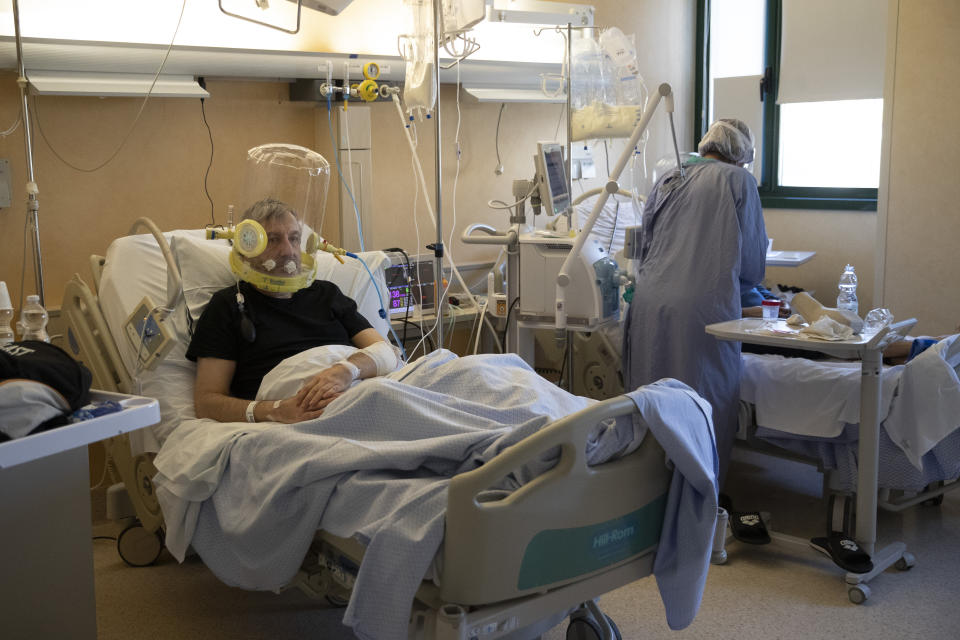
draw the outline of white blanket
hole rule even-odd
[[[893,405],[884,426],[892,441],[899,446],[910,461],[917,469],[922,470],[921,458],[942,440],[960,426],[960,379],[956,370],[960,365],[960,349],[951,349],[960,336],[954,335],[940,341],[917,356],[905,366]]]
[[[740,391],[741,399],[756,405],[756,422],[760,426],[798,435],[831,438],[841,434],[846,423],[859,424],[861,363],[855,362],[818,361],[774,355],[745,354],[741,355],[744,363]],[[903,365],[884,368],[881,387],[881,421],[886,418]]]
[[[538,376],[516,356],[475,356],[461,359],[446,352],[437,352],[387,377],[364,381],[333,402],[319,419],[295,425],[186,422],[171,435],[155,462],[159,472],[155,480],[166,521],[168,547],[180,560],[191,543],[210,569],[225,583],[251,589],[272,590],[287,584],[297,571],[317,528],[365,542],[366,552],[344,620],[360,638],[381,640],[406,638],[406,625],[414,595],[441,543],[449,477],[474,468],[550,422],[588,406],[594,401],[571,395]],[[636,421],[622,420],[599,425],[586,450],[592,465],[633,450],[643,437]],[[556,463],[553,457],[549,457],[504,479],[501,489],[513,490]]]
[[[845,424],[858,424],[860,419],[860,388],[861,366],[859,362],[816,361],[771,355],[742,354],[744,365],[741,384],[741,399],[756,405],[756,425],[795,435],[833,438],[842,434]],[[882,377],[880,422],[891,439],[917,469],[922,471],[922,457],[960,426],[960,342],[960,336],[954,335],[943,339],[904,365],[884,367]]]

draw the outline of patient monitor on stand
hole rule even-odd
[[[555,307],[552,289],[544,285],[555,281],[575,242],[568,234],[549,232],[535,232],[520,234],[520,279],[518,311],[518,322],[526,328],[549,328],[555,325]],[[579,258],[571,267],[571,286],[574,292],[568,312],[568,325],[572,331],[593,331],[617,319],[619,310],[619,281],[616,264],[599,241],[592,239],[584,245]],[[568,189],[567,168],[561,145],[554,143],[539,143],[535,163],[537,171],[536,179],[542,205],[549,216],[565,215],[572,220],[571,195]]]

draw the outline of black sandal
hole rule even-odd
[[[811,539],[810,543],[811,547],[823,553],[829,557],[840,567],[852,573],[867,573],[873,570],[873,564],[870,556],[853,539],[842,532],[835,531],[830,533],[828,537],[819,537]]]
[[[733,537],[739,541],[749,544],[761,545],[770,543],[771,539],[762,518],[760,512],[738,512],[733,510],[731,501],[728,496],[721,494],[718,501],[720,506],[728,511],[731,530]]]

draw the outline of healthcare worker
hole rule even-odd
[[[711,403],[720,468],[718,477],[721,487],[725,477],[736,432],[741,369],[740,343],[720,340],[704,332],[707,324],[741,318],[741,295],[762,281],[764,276],[767,239],[756,180],[744,166],[754,159],[754,137],[742,121],[725,119],[714,122],[698,146],[699,156],[686,161],[684,177],[678,170],[665,174],[654,186],[644,206],[639,265],[624,332],[624,375],[628,391],[665,377],[677,378],[690,386]]]

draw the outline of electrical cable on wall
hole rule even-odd
[[[501,159],[499,147],[499,140],[500,128],[503,112],[507,103],[501,103],[497,121],[495,137],[495,147],[497,159],[497,166],[494,171],[495,175],[501,175],[504,173],[505,169]]]
[[[16,131],[19,127],[22,121],[22,115],[18,112],[17,118],[13,125],[6,130],[0,133],[0,137],[6,137],[10,135]]]
[[[214,212],[214,204],[208,188],[208,179],[213,162],[214,156],[214,141],[212,135],[212,131],[206,117],[204,104],[206,99],[200,98],[201,113],[203,122],[207,130],[210,143],[210,155],[209,160],[204,177],[204,191],[210,205],[211,226],[216,226]],[[199,78],[200,87],[205,88],[205,82],[203,78]]]
[[[80,167],[66,160],[53,146],[43,130],[40,119],[39,107],[37,96],[33,95],[34,115],[34,120],[43,140],[56,158],[74,170],[89,173],[93,173],[103,168],[115,159],[128,141],[141,116],[159,78],[166,64],[180,28],[187,0],[183,0],[176,27],[161,63],[140,106],[135,118],[118,146],[106,160],[92,168],[86,168]]]

